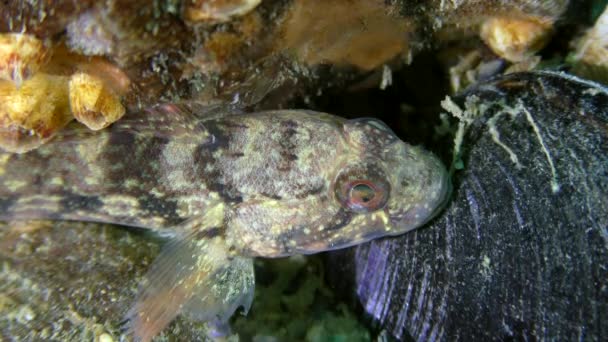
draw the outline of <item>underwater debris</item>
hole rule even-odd
[[[183,18],[188,21],[197,22],[197,21],[214,22],[223,22],[228,21],[235,17],[243,16],[251,11],[260,4],[261,0],[191,0],[193,1],[188,1],[183,10]]]

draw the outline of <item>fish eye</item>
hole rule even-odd
[[[351,187],[350,194],[350,198],[351,202],[364,204],[369,202],[373,200],[376,195],[375,190],[369,185],[364,183],[360,183]]]
[[[348,166],[343,168],[336,177],[333,187],[335,197],[342,207],[350,211],[361,213],[367,213],[376,211],[385,207],[388,201],[391,187],[383,170],[377,166],[373,159],[367,162]]]
[[[372,212],[382,208],[385,206],[388,199],[388,190],[386,184],[371,182],[373,181],[362,179],[357,179],[344,182],[337,190],[337,196],[343,206],[355,212]]]

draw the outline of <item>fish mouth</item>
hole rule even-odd
[[[410,227],[403,230],[397,229],[398,232],[395,235],[416,229],[425,225],[439,215],[446,208],[450,201],[453,190],[453,186],[450,174],[446,171],[439,182],[441,182],[440,186],[441,192],[433,202],[437,204],[429,212],[425,212],[421,205],[416,206],[404,213],[399,215],[391,215],[391,222],[395,227],[403,226]],[[420,210],[422,210],[424,216],[423,220],[415,222],[412,217],[416,217],[416,211]]]
[[[437,203],[434,208],[427,217],[425,221],[420,224],[421,226],[426,224],[432,220],[440,214],[448,205],[451,199],[453,190],[452,174],[442,165],[440,184],[439,189],[441,189],[441,193],[437,197],[434,202]]]
[[[431,213],[428,218],[423,224],[427,223],[434,218],[441,212],[446,208],[451,199],[453,190],[453,183],[449,172],[445,172],[445,174],[442,180],[444,184],[442,187],[443,191],[440,198],[439,203]]]

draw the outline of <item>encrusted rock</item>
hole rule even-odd
[[[124,97],[124,105],[129,109],[145,107],[161,101],[215,97],[233,100],[259,84],[271,90],[253,90],[264,98],[282,99],[278,106],[287,106],[296,94],[310,96],[331,86],[354,79],[371,70],[379,70],[385,65],[396,71],[418,53],[430,47],[441,47],[455,40],[467,40],[479,34],[481,25],[486,21],[488,26],[498,18],[531,21],[523,26],[541,25],[529,31],[538,35],[540,43],[546,38],[543,25],[552,26],[562,15],[568,5],[569,0],[463,0],[455,1],[433,0],[345,0],[323,1],[198,0],[178,1],[117,0],[98,2],[84,0],[75,2],[50,2],[36,1],[0,3],[0,28],[15,32],[25,30],[52,44],[53,50],[63,42],[72,52],[87,56],[103,56],[122,69],[132,82],[135,92]],[[536,45],[527,43],[520,46],[494,44],[505,48],[509,59],[518,53],[529,55],[536,53]],[[326,65],[335,67],[321,77],[314,74]],[[279,65],[271,61],[279,59],[286,61]],[[519,33],[511,37],[529,37]],[[283,91],[291,87],[290,95]],[[524,51],[510,52],[514,48]]]
[[[548,340],[576,340],[603,341],[608,334],[608,328],[603,319],[608,311],[608,290],[604,280],[608,278],[608,246],[606,242],[606,225],[608,221],[608,152],[606,124],[608,120],[608,88],[564,74],[549,72],[528,72],[507,75],[474,85],[445,107],[468,126],[460,140],[462,153],[455,166],[462,169],[453,175],[454,192],[446,210],[427,226],[395,238],[374,241],[357,249],[333,254],[328,274],[336,287],[347,284],[343,293],[352,292],[376,327],[401,340],[461,341]]]
[[[107,26],[103,24],[99,11],[91,10],[82,14],[67,25],[67,44],[73,51],[77,51],[85,55],[108,55],[114,52],[114,47],[113,36],[108,30]]]
[[[481,28],[480,36],[497,55],[506,59],[512,62],[519,62],[531,57],[543,47],[548,41],[553,29],[553,22],[548,20],[540,20],[536,18],[526,19],[503,17],[491,18],[484,22]]]
[[[606,83],[608,83],[608,6],[603,12],[594,25],[580,40],[576,42],[576,46],[575,51],[571,57],[571,61],[574,65],[574,72],[582,76]]]

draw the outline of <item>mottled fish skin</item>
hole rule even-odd
[[[222,143],[196,122],[190,114],[168,116],[133,113],[130,117],[106,130],[94,132],[75,124],[60,134],[50,143],[36,150],[23,154],[12,154],[0,151],[0,220],[25,219],[52,219],[94,221],[157,229],[173,226],[182,222],[206,207],[205,203],[211,195],[204,182],[195,172],[194,152],[203,145],[211,148]]]
[[[304,115],[298,112],[270,112],[242,115],[197,118],[191,115],[184,116],[183,108],[166,105],[154,111],[165,115],[132,116],[101,132],[93,132],[74,126],[48,144],[32,152],[21,154],[0,153],[0,196],[3,200],[0,220],[41,218],[95,221],[157,229],[170,227],[202,214],[211,205],[219,201],[231,205],[258,200],[303,198],[314,196],[327,186],[325,165],[329,165],[339,152],[338,130],[340,119],[321,114]],[[317,146],[305,146],[313,141]]]
[[[423,224],[446,195],[449,182],[442,164],[430,153],[402,142],[381,122],[371,119],[349,121],[325,114],[301,111],[278,111],[239,115],[215,115],[199,118],[189,110],[173,105],[164,105],[152,115],[135,114],[103,131],[95,133],[75,126],[45,146],[25,154],[0,153],[0,220],[40,218],[95,221],[157,229],[171,227],[201,214],[212,204],[221,202],[231,206],[226,225],[233,244],[254,256],[279,256],[297,253],[311,253],[353,245],[379,236],[399,234]],[[333,181],[342,169],[355,164],[375,166],[391,184],[388,204],[383,210],[363,214],[350,211],[335,200]]]
[[[226,168],[235,178],[250,179],[261,175],[271,179],[242,184],[250,191],[247,199],[235,205],[229,213],[226,236],[229,244],[243,249],[244,254],[256,256],[281,256],[313,253],[352,246],[381,236],[396,235],[420,226],[432,218],[443,205],[450,194],[451,184],[445,168],[435,156],[421,148],[412,146],[400,141],[388,127],[378,120],[366,118],[339,122],[323,129],[302,118],[302,113],[288,112],[273,112],[273,125],[294,127],[283,132],[274,141],[266,136],[262,139],[272,146],[288,141],[291,155],[286,159],[292,161],[283,169],[274,163],[265,164],[273,152],[267,152],[260,155],[253,165],[268,165],[273,174],[252,172],[244,165],[231,164]],[[356,184],[359,180],[369,180],[373,183],[386,183],[386,204],[378,208],[360,211],[352,211],[338,199],[340,177],[350,179]],[[301,119],[288,119],[294,114]]]
[[[346,120],[328,114],[297,110],[286,110],[255,113],[226,113],[224,109],[191,104],[158,106],[149,113],[132,113],[106,130],[95,132],[73,126],[48,144],[24,154],[0,153],[0,220],[27,219],[51,219],[97,221],[160,230],[167,229],[176,236],[152,266],[144,281],[136,303],[126,316],[137,340],[148,341],[181,312],[203,320],[227,320],[239,306],[249,307],[254,286],[252,256],[272,257],[313,253],[350,246],[383,236],[401,234],[420,226],[430,219],[446,201],[450,191],[449,176],[441,162],[429,152],[400,141],[387,126],[375,119]]]

